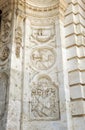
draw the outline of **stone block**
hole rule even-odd
[[[76,26],[72,24],[72,25],[67,26],[65,30],[65,34],[66,36],[76,33],[75,27]]]
[[[77,117],[73,118],[73,129],[76,130],[85,130],[85,117]]]
[[[68,60],[67,65],[68,63],[68,72],[78,69],[78,59],[77,58],[73,58],[73,59]]]
[[[74,72],[70,72],[68,76],[69,76],[69,84],[71,85],[81,83],[80,72],[81,71],[72,71]]]
[[[70,87],[70,93],[71,99],[74,99],[85,98],[84,92],[83,88],[85,88],[81,85],[77,85]]]
[[[71,103],[71,107],[72,115],[75,116],[84,115],[85,113],[85,101],[79,100],[77,101],[72,101]]]
[[[72,46],[77,43],[77,36],[76,38],[75,34],[73,34],[65,38],[65,43],[67,48],[68,47]]]

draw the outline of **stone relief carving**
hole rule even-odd
[[[42,27],[37,28],[31,27],[31,31],[30,40],[32,42],[34,42],[38,44],[40,43],[43,44],[49,42],[53,42],[54,41],[55,33],[54,27],[50,27],[46,28],[44,27],[40,28]]]
[[[52,67],[55,63],[56,54],[53,48],[47,47],[37,47],[33,49],[32,49],[30,57],[30,61],[33,68],[39,70],[37,71],[41,70],[39,71],[43,70],[47,70]]]
[[[58,90],[58,86],[53,82],[52,82],[51,78],[46,75],[43,75],[39,77],[35,83],[34,81],[31,85],[31,96],[30,111],[30,118],[33,120],[51,120],[49,119],[54,120],[59,119],[59,103]]]
[[[0,66],[5,65],[7,63],[10,51],[8,47],[5,45],[1,47],[0,50]]]
[[[12,11],[10,10],[5,11],[3,14],[2,12],[1,26],[0,42],[0,67],[3,67],[0,69],[4,68],[2,69],[6,69],[6,68],[2,66],[7,65],[8,60],[9,58],[10,50],[8,46],[8,45],[11,41],[11,33],[12,19]]]
[[[2,18],[2,22],[1,35],[1,40],[4,44],[5,43],[9,40],[10,33],[11,35],[11,31],[12,17],[12,12],[10,11],[6,12],[5,11],[5,14],[3,14]]]
[[[20,56],[20,49],[22,45],[22,28],[21,27],[17,27],[16,32],[15,40],[16,44],[16,57],[19,58]]]
[[[8,86],[8,77],[6,73],[0,73],[0,121],[2,119],[4,115],[6,110],[7,100]]]

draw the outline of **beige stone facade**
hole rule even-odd
[[[0,0],[0,130],[85,130],[85,1],[83,0],[35,0]]]

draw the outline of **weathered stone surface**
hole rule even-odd
[[[27,1],[21,0],[0,0],[0,11],[1,9],[0,20],[0,130],[84,130],[85,128],[85,91],[85,28],[84,30],[85,22],[85,4],[84,0],[77,0],[79,1],[71,0],[25,0]]]

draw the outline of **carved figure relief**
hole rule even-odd
[[[39,119],[44,120],[42,119],[47,120],[51,120],[49,119],[54,120],[59,119],[59,103],[58,90],[58,86],[54,85],[56,84],[52,82],[50,78],[51,77],[49,77],[45,75],[44,75],[37,79],[37,82],[32,83],[31,88],[31,101],[30,106],[31,104],[30,109],[30,118],[33,120],[41,120]]]
[[[2,119],[5,113],[6,107],[7,103],[6,105],[7,102],[7,98],[8,86],[8,76],[4,73],[0,73],[0,119]]]
[[[31,64],[34,69],[41,70],[47,70],[53,66],[55,62],[55,56],[56,58],[55,54],[55,50],[54,52],[53,48],[48,47],[44,47],[40,48],[42,47],[38,47],[34,49],[33,49],[31,53],[30,60]]]
[[[16,57],[19,58],[20,56],[20,49],[22,45],[22,28],[21,27],[17,27],[16,32],[15,40],[16,44]]]
[[[53,39],[55,35],[54,28],[52,27],[47,28],[43,27],[41,28],[36,28],[32,27],[31,29],[31,33],[30,40],[31,42],[42,43],[44,43],[42,44],[49,42],[47,41],[53,40]]]
[[[10,51],[8,47],[5,45],[1,47],[0,50],[0,64],[1,66],[7,63]]]

